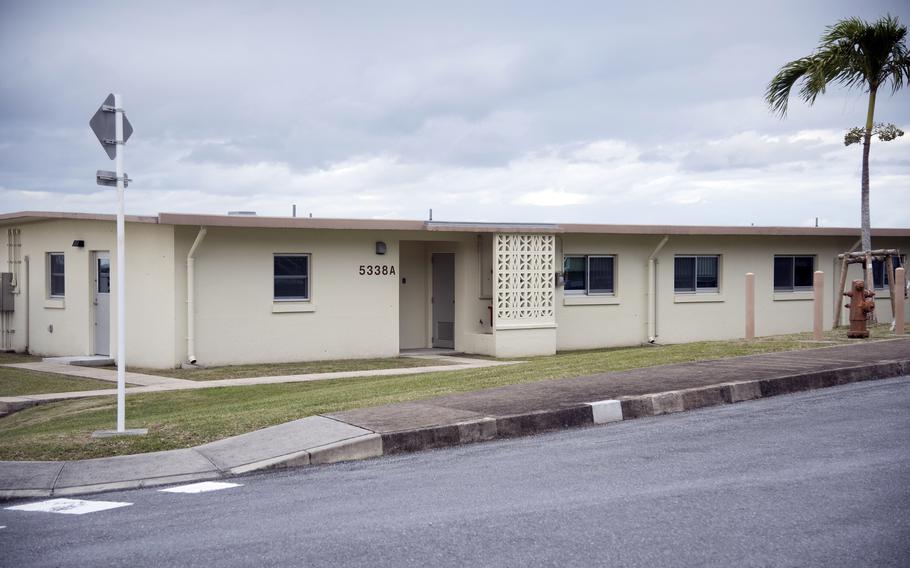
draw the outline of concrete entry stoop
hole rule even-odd
[[[404,357],[408,357],[429,356],[438,355],[447,356],[462,355],[465,353],[449,348],[443,348],[436,347],[432,348],[423,348],[403,349],[399,351],[399,356]]]
[[[111,366],[115,364],[115,360],[109,356],[101,355],[95,355],[93,356],[77,356],[55,357],[47,357],[42,359],[42,362],[64,365],[69,365],[91,367],[100,367]]]

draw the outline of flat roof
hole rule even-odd
[[[49,220],[71,219],[75,220],[116,221],[116,215],[112,214],[81,213],[73,212],[22,211],[21,211],[20,212],[4,213],[0,213],[0,225],[20,224],[25,223]],[[152,216],[144,216],[126,215],[125,220],[130,222],[147,223],[159,223],[158,217]]]
[[[698,235],[827,236],[859,236],[860,229],[856,227],[801,227],[755,226],[665,225],[549,223],[495,223],[370,219],[314,218],[306,217],[276,217],[252,215],[224,215],[161,213],[157,216],[126,216],[127,222],[152,223],[179,226],[233,227],[252,228],[283,228],[351,230],[431,231],[451,232],[579,234],[646,235]],[[111,214],[24,211],[0,214],[0,226],[58,219],[116,221],[116,216]],[[910,228],[872,228],[872,235],[880,237],[910,237]]]

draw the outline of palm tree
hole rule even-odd
[[[861,187],[861,243],[864,251],[871,251],[871,229],[869,205],[869,155],[872,135],[877,134],[881,140],[887,141],[903,134],[895,125],[873,123],[877,91],[889,83],[893,94],[910,81],[910,55],[904,42],[908,29],[888,14],[872,24],[856,17],[842,20],[826,29],[815,52],[811,55],[786,63],[770,82],[766,90],[765,99],[772,110],[782,118],[786,116],[790,91],[800,81],[799,96],[811,106],[819,94],[823,94],[828,84],[833,83],[850,88],[861,88],[868,93],[868,106],[865,127],[854,128],[845,135],[845,145],[863,141]],[[872,264],[867,262],[866,279],[867,289],[872,289]]]

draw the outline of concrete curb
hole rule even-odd
[[[883,379],[910,374],[910,360],[893,360],[751,381],[728,382],[696,388],[670,391],[562,406],[536,412],[494,417],[488,416],[446,424],[401,431],[379,433],[326,416],[313,416],[189,449],[71,462],[0,462],[0,500],[61,495],[74,495],[228,477],[261,470],[307,466],[371,458],[529,435],[556,430],[596,425],[679,412],[870,380]],[[131,460],[142,465],[136,472],[122,466]],[[74,471],[86,478],[84,482],[67,481]]]
[[[600,401],[523,414],[495,418],[487,417],[467,422],[381,434],[384,455],[396,454],[448,447],[477,442],[522,436],[562,429],[588,426],[680,412],[725,404],[729,404],[863,381],[888,378],[910,374],[910,361],[885,361],[874,364],[856,366],[750,381],[720,383],[705,387],[662,392]]]
[[[725,383],[706,387],[621,398],[623,420],[651,416],[655,416],[723,404],[728,404],[857,382],[905,375],[910,373],[910,361],[886,361],[874,364],[849,367],[734,383]]]

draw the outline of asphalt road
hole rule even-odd
[[[910,566],[910,376],[604,426],[356,463],[236,478],[244,486],[198,494],[172,494],[150,489],[99,494],[84,499],[129,502],[129,506],[77,516],[0,509],[0,566],[23,566],[457,566]]]

